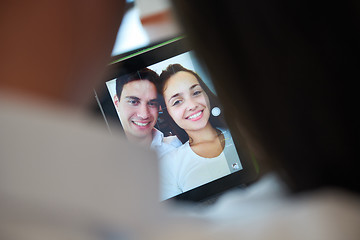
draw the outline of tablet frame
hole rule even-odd
[[[114,129],[122,129],[120,121],[114,105],[106,86],[105,82],[113,79],[125,74],[131,73],[159,62],[189,51],[194,51],[184,35],[154,44],[136,50],[112,57],[111,63],[109,64],[104,81],[103,88],[95,89],[95,97],[97,101],[97,106],[94,111],[103,116],[107,127],[110,132]],[[230,132],[231,132],[243,169],[205,184],[201,186],[178,195],[163,201],[176,200],[191,201],[200,202],[215,198],[227,190],[237,188],[244,188],[258,179],[259,175],[259,166],[254,156],[248,148],[245,141],[242,136],[235,135],[228,123]]]

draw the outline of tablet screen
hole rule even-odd
[[[194,51],[186,47],[180,47],[178,38],[176,41],[141,51],[133,56],[122,60],[110,78],[105,82],[107,98],[111,100],[113,118],[115,115],[127,138],[131,142],[149,147],[157,153],[159,159],[160,173],[160,201],[172,198],[180,198],[201,199],[215,193],[233,186],[233,184],[226,185],[228,181],[226,177],[244,171],[244,159],[237,146],[223,116],[223,110],[210,77],[203,65],[199,62]],[[109,111],[104,111],[107,107],[103,101],[99,103],[103,110],[105,120],[110,116]],[[214,190],[205,192],[206,188]],[[238,180],[237,184],[245,183]]]

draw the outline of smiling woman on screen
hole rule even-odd
[[[173,196],[189,190],[209,182],[227,175],[240,168],[233,168],[232,165],[241,166],[240,161],[238,157],[230,134],[220,114],[220,105],[216,97],[203,82],[198,74],[178,64],[171,64],[160,74],[161,84],[161,92],[163,95],[163,101],[162,106],[164,114],[174,132],[184,144],[171,154],[163,167],[165,172],[164,181],[165,187],[164,191],[167,196]]]

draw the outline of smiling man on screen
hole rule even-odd
[[[154,127],[157,121],[159,109],[157,87],[159,81],[159,77],[157,73],[147,68],[145,68],[133,73],[119,77],[116,81],[116,92],[119,100],[118,109],[121,123],[126,136],[131,142],[135,142],[155,150],[160,158],[182,144],[180,140],[175,136],[164,137],[163,133]]]

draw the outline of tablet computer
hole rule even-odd
[[[224,119],[221,99],[217,99],[216,90],[205,66],[201,63],[185,37],[180,36],[175,38],[120,55],[112,57],[112,61],[109,65],[107,75],[102,87],[95,90],[98,112],[104,117],[104,123],[110,132],[120,128],[124,131],[126,138],[135,144],[146,144],[159,154],[160,180],[161,201],[173,200],[205,201],[215,198],[225,191],[234,188],[245,187],[257,179],[259,171],[257,163],[252,154],[238,135],[235,136]],[[206,140],[205,133],[216,133],[215,137],[199,143],[198,139]]]

